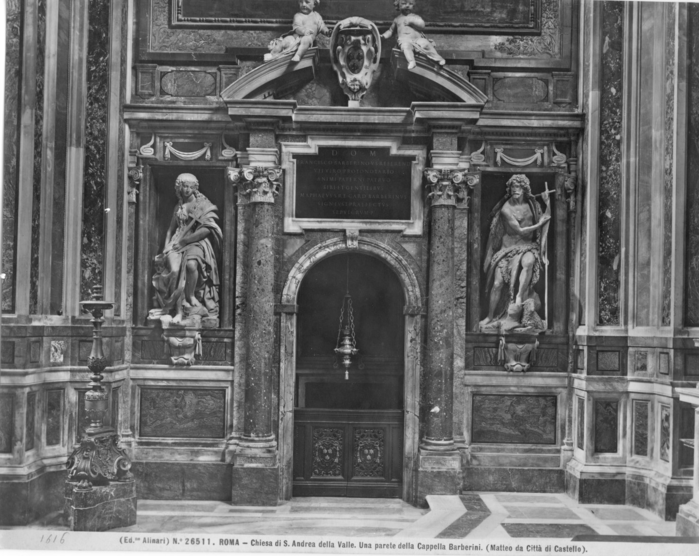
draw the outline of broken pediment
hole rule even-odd
[[[264,63],[238,79],[230,85],[220,94],[223,101],[251,99],[266,100],[279,99],[290,96],[314,80],[318,61],[318,48],[314,47],[307,50],[299,62],[291,62],[295,52],[291,52]]]
[[[419,53],[415,57],[416,67],[408,70],[408,63],[403,53],[399,49],[393,48],[390,59],[396,81],[406,83],[413,94],[421,100],[436,102],[455,102],[484,105],[488,100],[487,96],[467,80],[458,74],[440,65]]]

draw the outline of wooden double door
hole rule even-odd
[[[294,429],[293,496],[398,497],[402,496],[403,445],[404,423],[403,410],[394,409],[379,410],[371,409],[322,409],[296,408],[294,415]]]

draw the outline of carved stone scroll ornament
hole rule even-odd
[[[199,330],[193,329],[188,329],[184,331],[184,336],[180,335],[174,335],[169,328],[163,331],[162,337],[167,343],[170,353],[170,359],[172,364],[178,366],[191,366],[195,361],[197,356],[202,356],[202,342]]]
[[[283,170],[279,167],[265,167],[245,166],[241,168],[228,167],[228,178],[232,184],[239,188],[239,194],[250,203],[274,203],[281,190],[282,184],[282,176]]]
[[[539,343],[536,339],[532,342],[517,342],[507,341],[505,337],[499,337],[498,360],[498,364],[502,365],[507,372],[527,372],[536,362],[536,354]]]
[[[474,187],[476,176],[469,176],[465,170],[457,169],[440,169],[428,168],[423,171],[427,182],[428,193],[427,198],[431,200],[432,206],[443,205],[455,205],[459,202],[467,201],[467,187]]]
[[[349,98],[349,107],[359,107],[359,103],[370,87],[374,73],[379,65],[381,53],[381,42],[379,32],[376,26],[370,21],[360,17],[351,17],[338,22],[332,32],[330,50],[332,64],[342,89]]]
[[[128,203],[135,204],[137,201],[137,196],[139,193],[139,188],[142,181],[143,175],[143,168],[141,165],[129,168],[128,172],[129,188],[127,192]]]

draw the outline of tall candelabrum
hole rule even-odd
[[[101,383],[104,378],[102,374],[107,365],[102,346],[102,328],[104,311],[113,308],[113,303],[102,300],[102,286],[95,286],[90,300],[80,302],[81,307],[92,314],[91,322],[93,327],[92,347],[87,366],[91,373],[89,385],[90,389],[85,394],[85,411],[91,422],[82,437],[79,446],[74,449],[67,462],[68,480],[77,483],[77,489],[90,490],[94,486],[106,486],[112,481],[127,481],[133,478],[130,472],[131,462],[124,449],[119,446],[119,435],[113,428],[105,425],[104,420],[108,407],[108,394]]]

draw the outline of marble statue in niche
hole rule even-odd
[[[313,44],[319,34],[330,35],[330,31],[325,24],[321,15],[314,11],[320,0],[299,0],[299,12],[294,15],[292,26],[292,31],[286,33],[279,38],[271,41],[268,47],[270,52],[264,56],[264,61],[270,61],[283,55],[295,52],[291,62],[299,62],[305,53]]]
[[[445,65],[445,60],[437,51],[434,42],[426,37],[423,33],[425,22],[420,16],[414,13],[415,0],[395,0],[394,5],[399,14],[393,21],[391,26],[386,32],[382,34],[382,38],[387,39],[397,33],[397,42],[399,47],[404,54],[408,63],[408,69],[410,70],[416,67],[415,56],[416,51],[424,55],[441,66]]]
[[[218,326],[219,303],[219,277],[217,257],[223,234],[217,223],[217,207],[199,191],[199,182],[193,174],[183,173],[176,178],[175,189],[178,200],[165,240],[163,251],[154,258],[155,272],[152,279],[154,290],[154,307],[149,313],[148,320],[161,320],[163,327],[176,326],[188,328],[214,328]]]
[[[545,213],[532,193],[528,177],[522,174],[512,175],[507,184],[507,194],[496,205],[491,213],[491,221],[484,262],[484,271],[486,275],[486,290],[488,297],[488,314],[480,323],[480,332],[506,334],[510,333],[537,334],[546,329],[546,323],[539,314],[542,303],[534,288],[547,268],[546,239],[551,210],[548,190],[540,194],[546,206]]]

